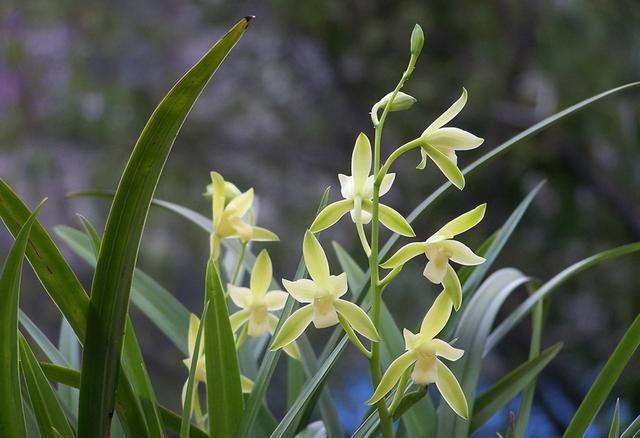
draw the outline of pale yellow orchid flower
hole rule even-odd
[[[227,184],[219,173],[211,171],[212,184],[206,189],[211,192],[213,208],[213,231],[211,235],[211,253],[214,258],[218,258],[220,251],[220,241],[224,238],[237,238],[244,243],[251,241],[278,241],[278,237],[272,232],[264,228],[255,226],[247,222],[245,217],[251,208],[254,197],[254,192],[252,188],[242,193],[233,185]]]
[[[324,208],[317,216],[310,228],[312,232],[316,233],[325,229],[334,224],[348,212],[356,225],[367,224],[372,219],[374,175],[370,175],[372,163],[372,154],[370,141],[364,133],[360,133],[356,140],[352,156],[351,167],[352,173],[351,177],[340,173],[338,176],[341,187],[341,193],[344,199],[333,203]],[[379,219],[384,226],[395,232],[404,236],[411,237],[415,235],[410,225],[402,215],[395,210],[383,204],[379,204]],[[381,183],[379,194],[381,196],[389,191],[395,178],[395,174],[391,173],[384,176]]]
[[[281,310],[284,306],[288,297],[288,293],[280,290],[268,290],[272,279],[272,263],[266,250],[262,250],[257,257],[252,271],[249,288],[228,284],[228,291],[232,301],[241,309],[230,316],[232,330],[235,334],[243,325],[247,324],[247,335],[257,337],[263,336],[267,332],[273,334],[278,322],[278,317],[270,312]],[[296,359],[300,359],[300,353],[296,343],[291,343],[284,349],[290,356]]]
[[[313,233],[307,231],[304,238],[303,249],[304,260],[311,278],[294,281],[283,280],[283,284],[292,297],[301,303],[306,304],[291,315],[285,322],[277,333],[270,349],[276,350],[290,344],[302,334],[312,321],[316,328],[324,328],[333,326],[339,323],[346,325],[345,330],[350,333],[354,330],[368,339],[375,342],[379,340],[378,332],[367,314],[357,305],[340,298],[347,292],[348,288],[346,272],[336,276],[330,274],[328,262],[323,249]]]
[[[479,223],[484,216],[487,204],[483,204],[463,214],[445,225],[433,235],[425,241],[410,243],[401,248],[385,262],[380,265],[386,269],[394,269],[403,265],[411,259],[421,254],[426,255],[428,262],[423,273],[428,280],[436,284],[442,284],[446,292],[450,297],[457,311],[460,307],[462,300],[461,284],[455,271],[450,264],[449,261],[468,266],[482,264],[486,259],[477,255],[464,244],[452,239],[457,235],[463,233]]]
[[[372,397],[366,402],[371,405],[376,403],[392,390],[405,372],[413,365],[411,378],[415,384],[424,385],[435,383],[444,400],[460,417],[468,418],[468,405],[464,394],[456,378],[451,371],[439,358],[455,361],[463,356],[464,352],[435,337],[444,327],[448,321],[452,310],[452,303],[447,294],[443,292],[436,299],[424,318],[418,334],[414,334],[408,330],[404,329],[404,338],[407,351],[392,362],[382,378]]]
[[[455,102],[424,131],[421,136],[421,153],[422,159],[417,168],[423,170],[429,157],[453,184],[460,189],[464,188],[465,183],[464,176],[457,166],[457,159],[456,150],[470,150],[479,147],[485,140],[459,128],[444,126],[460,113],[467,101],[467,91],[463,88],[461,97]]]

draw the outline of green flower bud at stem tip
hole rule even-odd
[[[412,32],[411,39],[411,55],[416,57],[419,56],[424,44],[424,34],[422,29],[420,25],[416,24]]]
[[[398,92],[393,100],[390,105],[389,111],[401,111],[409,109],[417,100],[413,97],[407,94],[402,92]],[[385,95],[377,105],[380,108],[384,108],[388,102],[391,97],[393,93],[389,93]]]

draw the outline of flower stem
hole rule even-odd
[[[375,126],[374,149],[374,165],[373,174],[375,178],[373,192],[371,246],[369,261],[371,276],[371,296],[372,304],[371,317],[376,329],[380,332],[382,289],[379,279],[379,203],[379,197],[382,178],[378,178],[381,168],[380,162],[382,131],[392,102],[411,74],[418,58],[412,55],[408,66],[393,92],[385,107],[379,122]],[[380,399],[376,404],[380,420],[380,428],[384,438],[390,438],[394,437],[393,420],[384,399]],[[370,369],[374,389],[380,384],[381,376],[380,352],[379,343],[373,343],[371,348]]]
[[[391,404],[389,408],[391,415],[394,413],[401,401],[404,395],[408,381],[410,368],[407,368],[401,377],[400,381],[398,385]]]
[[[242,267],[245,251],[247,244],[247,242],[242,242],[241,245],[240,253],[239,253],[235,268],[234,269],[230,282],[231,284],[235,285],[238,276]]]

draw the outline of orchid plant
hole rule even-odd
[[[460,170],[458,153],[481,146],[483,139],[449,124],[467,104],[467,90],[417,137],[389,151],[383,160],[382,132],[390,113],[409,110],[418,100],[401,90],[411,76],[425,41],[422,29],[416,25],[411,35],[409,63],[396,86],[371,107],[372,141],[363,131],[356,136],[348,175],[337,174],[342,199],[327,203],[328,190],[302,238],[302,259],[296,275],[276,279],[268,246],[253,256],[254,245],[278,245],[278,235],[256,224],[258,218],[253,187],[243,191],[214,171],[205,194],[211,201],[211,218],[153,196],[165,162],[187,114],[218,67],[244,33],[253,17],[244,17],[162,99],[139,138],[115,194],[98,194],[113,199],[103,236],[81,215],[82,230],[57,226],[56,233],[75,253],[96,268],[90,295],[37,217],[44,202],[31,211],[6,182],[0,179],[0,217],[15,238],[0,274],[0,437],[163,437],[169,431],[181,438],[208,437],[338,438],[344,436],[326,380],[346,348],[352,345],[368,364],[371,387],[363,403],[370,407],[352,436],[465,438],[520,393],[520,407],[505,436],[524,438],[534,398],[536,377],[560,350],[561,344],[540,350],[544,302],[567,278],[602,261],[640,250],[640,242],[600,252],[567,268],[545,283],[512,268],[503,268],[483,279],[540,187],[527,196],[499,230],[475,251],[458,239],[484,219],[487,204],[481,204],[444,224],[425,240],[417,237],[410,223],[451,186],[464,189],[465,174],[542,128],[608,95],[640,85],[635,82],[594,96],[542,121]],[[152,202],[200,226],[210,241],[201,314],[192,313],[169,292],[135,266],[145,223]],[[130,301],[173,343],[189,373],[176,398],[182,401],[181,413],[161,404],[156,397],[129,312]],[[621,339],[568,426],[564,437],[583,436],[640,342],[640,315]],[[447,181],[407,217],[380,200],[403,175],[390,169],[399,157],[418,149],[422,158],[417,167],[442,173]],[[413,259],[425,255],[424,278],[413,273],[413,284],[434,285],[438,292],[416,329],[399,329],[383,295]],[[483,357],[530,312],[533,320],[529,359],[480,395],[476,395]],[[18,307],[23,258],[27,258],[43,286],[63,315],[59,346],[54,345]],[[330,265],[321,233],[338,223],[348,213],[369,269],[364,269],[337,243],[333,244],[341,269]],[[287,360],[287,412],[280,421],[275,419],[266,396],[283,351]],[[501,304],[520,286],[528,286],[529,297],[491,331]],[[617,404],[608,436],[630,438],[640,433],[640,416],[621,433]],[[314,330],[332,331],[318,357],[308,336]],[[392,233],[384,247],[379,240],[382,226]],[[322,421],[308,423],[317,405]],[[399,238],[410,239],[387,258]]]

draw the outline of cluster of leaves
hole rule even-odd
[[[158,106],[140,136],[115,192],[103,237],[82,217],[83,231],[61,226],[55,232],[77,253],[96,268],[90,298],[37,216],[43,204],[30,211],[5,181],[0,181],[0,216],[15,239],[0,276],[0,436],[163,436],[168,429],[187,437],[343,435],[328,388],[323,384],[350,342],[369,359],[375,391],[370,401],[376,407],[368,412],[353,436],[394,435],[393,420],[401,419],[398,434],[405,436],[467,436],[517,395],[522,394],[517,417],[507,435],[524,437],[535,389],[535,378],[562,348],[557,344],[541,352],[543,302],[568,278],[600,262],[640,250],[640,243],[625,245],[585,258],[543,283],[509,267],[487,274],[541,186],[532,191],[475,253],[452,238],[480,222],[486,210],[484,204],[451,221],[426,240],[407,244],[381,263],[400,236],[414,236],[410,223],[422,214],[453,185],[462,189],[465,175],[553,123],[609,95],[639,85],[629,84],[598,94],[540,122],[492,150],[464,169],[458,169],[455,150],[479,146],[482,140],[456,128],[444,127],[466,103],[466,93],[419,137],[395,150],[383,165],[379,162],[382,128],[389,112],[407,109],[416,100],[399,91],[412,72],[423,42],[419,26],[412,33],[410,64],[396,88],[373,107],[372,118],[376,133],[373,152],[366,136],[359,135],[354,149],[351,177],[340,176],[344,200],[328,205],[326,191],[317,217],[304,237],[303,258],[293,281],[282,281],[287,293],[278,289],[266,250],[253,257],[249,241],[276,241],[276,235],[255,225],[251,209],[253,190],[242,192],[214,172],[210,189],[214,213],[211,220],[181,206],[152,198],[173,142],[190,110],[215,71],[245,31],[251,18],[242,19],[177,83]],[[190,314],[169,292],[135,266],[145,221],[153,202],[201,226],[211,239],[211,257],[207,266],[203,308],[200,318]],[[158,403],[127,311],[131,301],[185,354],[189,375],[183,391],[183,413],[175,413]],[[402,347],[402,334],[382,301],[382,292],[411,258],[423,253],[428,259],[424,277],[443,287],[415,334],[405,329],[406,353]],[[394,178],[388,171],[395,158],[417,147],[422,153],[421,169],[430,158],[449,180],[422,202],[407,218],[379,202],[379,196],[389,189]],[[565,437],[581,436],[597,414],[640,342],[640,319],[638,315],[612,353],[566,430]],[[529,359],[480,395],[476,395],[482,359],[529,313],[533,324]],[[55,346],[18,307],[21,271],[25,256],[63,317],[59,346]],[[370,263],[367,273],[337,243],[334,247],[344,273],[332,276],[326,256],[315,234],[332,225],[349,211]],[[281,422],[275,421],[264,397],[283,348],[289,356],[291,405]],[[312,321],[318,328],[338,325],[318,358],[303,332]],[[501,304],[524,285],[529,296],[492,331]],[[609,436],[633,437],[640,429],[640,416],[621,434],[617,409]],[[435,382],[445,402],[437,409],[425,386]],[[378,245],[378,222],[395,232],[384,245]],[[306,425],[315,406],[319,407],[323,423]],[[206,408],[202,410],[197,382],[205,382]],[[242,271],[251,271],[249,287],[241,286]],[[370,351],[361,343],[357,333],[371,341]],[[448,261],[469,265],[456,272]],[[455,361],[450,370],[436,356]],[[434,337],[438,335],[455,341],[455,347]],[[380,280],[379,267],[391,270]],[[295,300],[306,304],[294,313]],[[239,308],[230,316],[230,300]],[[370,239],[363,226],[372,223]],[[294,377],[301,368],[306,379]],[[350,288],[351,300],[341,298]],[[308,269],[311,279],[302,278]]]

